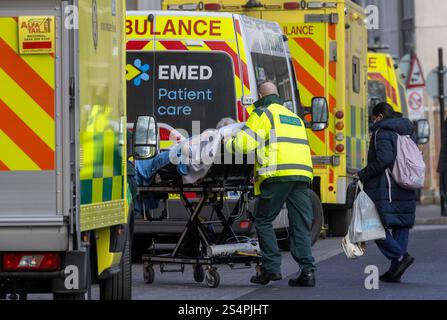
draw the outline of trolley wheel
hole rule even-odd
[[[220,277],[219,273],[215,270],[210,270],[212,271],[208,271],[205,276],[205,280],[208,287],[212,288],[216,288],[219,286],[220,282]]]
[[[197,283],[201,283],[204,281],[205,277],[205,273],[203,267],[200,265],[193,265],[193,275],[194,279]]]
[[[144,282],[147,284],[151,284],[154,282],[155,278],[155,274],[154,269],[152,265],[144,265],[143,270]]]

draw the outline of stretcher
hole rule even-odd
[[[149,186],[139,186],[137,192],[141,200],[145,195],[156,196],[162,200],[163,213],[160,217],[165,217],[168,209],[167,200],[169,194],[178,194],[189,215],[185,227],[172,252],[165,254],[156,254],[156,248],[153,240],[147,252],[142,255],[144,281],[149,284],[153,282],[155,278],[154,265],[160,265],[160,273],[169,272],[184,272],[185,265],[192,265],[194,280],[200,283],[205,281],[208,287],[215,288],[219,286],[220,278],[217,269],[219,265],[228,265],[231,269],[250,268],[255,265],[259,273],[261,259],[259,246],[256,240],[249,239],[244,242],[239,241],[228,243],[232,239],[240,240],[234,235],[232,224],[245,214],[248,214],[248,204],[253,188],[252,180],[253,164],[249,164],[246,156],[237,165],[234,156],[230,155],[233,164],[223,164],[225,150],[221,147],[221,163],[212,165],[204,177],[192,184],[182,184],[182,178],[177,172],[175,165],[171,164],[157,171],[156,178]],[[231,213],[226,215],[223,211],[224,202],[229,192],[237,192],[239,197]],[[206,205],[210,205],[216,214],[217,220],[207,221],[201,216],[202,210]],[[221,224],[219,233],[211,226]],[[196,194],[195,198],[187,197],[190,193]]]

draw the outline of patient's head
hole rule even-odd
[[[236,123],[237,122],[233,119],[229,117],[224,117],[226,118],[222,118],[218,123],[216,127],[216,129],[219,129],[226,126]]]

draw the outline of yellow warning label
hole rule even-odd
[[[20,54],[33,54],[54,53],[55,35],[55,20],[54,16],[20,16],[18,19],[19,48]]]

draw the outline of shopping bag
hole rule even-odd
[[[385,239],[386,236],[385,231],[374,203],[364,191],[362,183],[359,180],[357,185],[360,191],[357,196],[354,202],[353,209],[352,219],[348,230],[349,238],[352,243],[356,243],[365,242],[370,240]]]
[[[350,239],[349,238],[349,233],[344,237],[342,238],[341,245],[344,252],[348,259],[355,259],[362,256],[364,253],[364,251],[361,245],[356,243],[352,243]]]

